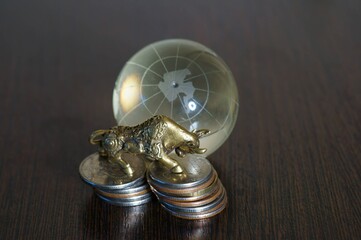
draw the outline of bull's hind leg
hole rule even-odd
[[[122,159],[121,154],[122,153],[117,153],[115,156],[114,160],[112,161],[118,163],[122,169],[128,176],[132,176],[134,172],[129,163]]]

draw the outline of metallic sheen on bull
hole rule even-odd
[[[132,175],[133,171],[129,163],[122,159],[122,153],[144,154],[149,160],[156,160],[160,162],[170,169],[172,173],[182,173],[183,170],[176,160],[168,155],[174,150],[179,157],[183,157],[187,154],[201,154],[205,153],[207,149],[199,147],[199,139],[210,132],[205,129],[189,131],[184,128],[168,117],[161,115],[157,115],[136,126],[116,126],[112,128],[103,130],[97,130],[92,133],[89,140],[91,144],[98,145],[98,149],[99,155],[111,162],[116,162],[127,174]]]

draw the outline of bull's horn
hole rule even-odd
[[[89,140],[90,143],[95,145],[96,144],[102,140],[102,139],[98,137],[102,136],[105,133],[109,131],[110,130],[97,130],[93,132],[90,137]]]
[[[195,153],[200,154],[202,154],[206,152],[208,150],[205,148],[199,148],[195,150]]]
[[[206,129],[201,129],[196,131],[195,130],[195,134],[200,138],[210,133],[210,130]]]

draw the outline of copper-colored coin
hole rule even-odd
[[[175,201],[168,199],[164,198],[163,201],[168,203],[174,205],[182,207],[196,207],[205,205],[209,203],[210,203],[216,199],[221,196],[221,195],[224,191],[224,188],[219,185],[221,184],[217,183],[216,192],[208,197],[200,200],[198,201],[183,202]]]
[[[216,206],[214,208],[204,212],[196,213],[184,213],[175,211],[170,209],[162,204],[161,204],[163,208],[164,208],[171,214],[177,217],[189,220],[193,220],[209,218],[214,216],[218,214],[224,210],[227,204],[227,197],[225,193],[223,200]]]
[[[215,207],[222,201],[225,195],[225,192],[223,192],[221,196],[220,196],[210,203],[208,203],[208,204],[196,207],[183,207],[175,205],[170,204],[163,201],[161,201],[161,204],[165,205],[167,208],[177,212],[188,213],[192,213],[196,214],[203,213],[214,208]]]
[[[96,192],[97,195],[102,199],[108,199],[109,201],[118,202],[132,202],[137,201],[142,199],[147,198],[152,196],[152,192],[148,192],[144,194],[136,196],[134,196],[126,198],[117,198],[107,197]]]
[[[225,197],[226,201],[226,205],[228,200],[226,189],[225,191],[225,189],[223,185],[221,183],[221,187],[223,190],[224,194],[222,193],[223,194],[222,199],[224,199]],[[204,213],[209,213],[213,211],[213,209],[209,209],[209,210],[202,212],[202,213],[206,214]]]

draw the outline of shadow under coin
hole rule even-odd
[[[149,203],[137,206],[129,207],[124,207],[114,206],[107,203],[98,198],[94,193],[87,203],[83,213],[83,217],[82,221],[84,222],[83,233],[83,238],[86,239],[124,239],[137,239],[138,237],[142,238],[144,225],[144,216],[147,215]]]

